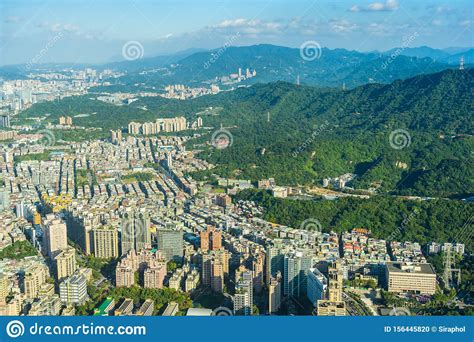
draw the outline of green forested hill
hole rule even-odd
[[[190,118],[212,106],[214,115],[201,114],[205,126],[218,128],[221,124],[233,134],[233,146],[223,150],[210,149],[201,156],[218,165],[217,172],[225,176],[238,176],[255,180],[265,177],[275,177],[279,184],[314,184],[326,177],[333,177],[349,172],[360,175],[352,184],[358,189],[379,185],[381,191],[394,191],[405,194],[440,196],[468,195],[474,193],[474,187],[469,175],[472,169],[473,129],[473,89],[474,69],[449,70],[398,81],[388,85],[372,84],[345,91],[338,89],[322,89],[281,82],[261,84],[186,101],[172,100],[154,97],[140,99],[129,106],[115,106],[92,99],[87,96],[64,99],[58,102],[37,104],[21,114],[22,117],[37,116],[51,112],[50,118],[73,113],[96,113],[87,117],[74,119],[78,125],[102,127],[106,129],[124,127],[131,121],[150,121],[158,117],[184,115]],[[401,149],[394,149],[390,143],[391,132],[405,130],[410,143]],[[458,170],[452,180],[445,170]],[[210,133],[196,143],[210,142]],[[456,162],[456,167],[449,166]]]
[[[292,227],[299,227],[304,220],[315,219],[320,222],[324,231],[344,232],[356,227],[365,227],[371,230],[373,237],[398,241],[414,241],[424,244],[434,241],[442,242],[453,241],[466,244],[467,251],[472,251],[474,241],[469,235],[472,218],[472,204],[449,200],[410,201],[384,196],[364,200],[352,198],[342,198],[332,201],[323,200],[305,201],[299,201],[275,198],[265,191],[245,190],[236,195],[236,199],[249,200],[255,201],[266,209],[263,217],[267,220]]]

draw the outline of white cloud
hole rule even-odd
[[[359,6],[355,5],[353,6],[349,9],[349,11],[354,12],[360,12],[361,10]]]
[[[207,29],[217,31],[223,32],[224,31],[237,30],[242,33],[247,34],[258,34],[279,33],[286,26],[279,22],[275,21],[264,21],[257,19],[252,19],[238,18],[236,19],[225,20],[216,25],[212,26],[208,26]]]
[[[79,27],[73,24],[65,23],[67,24],[55,23],[44,22],[39,24],[38,23],[38,27],[43,28],[53,33],[64,32],[69,33],[73,33],[78,35],[82,33],[81,32]]]
[[[350,22],[346,20],[331,20],[330,22],[330,26],[333,32],[340,33],[348,33],[353,32],[353,31],[358,29],[360,27],[356,24]]]
[[[384,2],[375,2],[371,3],[366,7],[360,7],[357,5],[352,6],[349,10],[349,11],[354,12],[361,12],[382,11],[393,11],[398,9],[399,5],[397,0],[387,0]]]

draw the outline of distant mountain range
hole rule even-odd
[[[311,60],[302,58],[300,49],[264,44],[259,45],[236,47],[225,47],[213,50],[191,49],[174,54],[128,61],[115,62],[99,65],[86,65],[102,69],[107,68],[127,72],[126,76],[114,80],[114,88],[99,87],[98,91],[134,91],[161,87],[165,85],[178,83],[193,86],[215,83],[217,78],[235,73],[241,68],[244,72],[248,68],[257,72],[257,76],[232,85],[221,85],[222,88],[226,88],[259,83],[282,81],[311,85],[321,87],[343,87],[350,88],[369,83],[390,83],[396,80],[458,67],[460,58],[464,56],[466,66],[474,63],[474,48],[464,48],[433,49],[425,46],[413,48],[397,48],[382,52],[361,52],[342,49],[331,49],[323,48],[315,52],[318,58]],[[7,79],[24,77],[25,69],[21,65],[0,67],[0,76]],[[40,69],[48,68],[53,69],[67,66],[67,64],[50,65],[39,65]]]
[[[405,48],[401,47],[388,50],[389,51],[382,52],[387,55],[398,54],[411,57],[424,58],[429,58],[437,62],[449,64],[454,64],[459,65],[461,57],[464,57],[465,64],[470,64],[474,63],[474,49],[470,48],[458,48],[436,49],[426,46],[419,46],[421,47],[409,48]]]
[[[311,60],[302,58],[300,49],[264,44],[251,46],[231,47],[192,53],[185,56],[179,55],[157,57],[128,62],[121,62],[105,65],[105,66],[130,72],[126,76],[117,80],[118,84],[133,90],[133,84],[142,87],[158,87],[169,84],[181,83],[194,86],[202,84],[215,82],[217,78],[235,73],[241,68],[245,73],[245,69],[256,70],[257,76],[232,85],[234,86],[281,81],[296,83],[298,79],[303,84],[325,87],[345,87],[350,88],[369,83],[390,83],[398,79],[403,79],[422,74],[431,73],[458,66],[460,57],[464,56],[466,66],[474,61],[473,49],[459,50],[460,49],[445,50],[433,49],[428,47],[397,49],[381,52],[364,53],[342,49],[331,49],[323,48],[315,52],[318,57]]]

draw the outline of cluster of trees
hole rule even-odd
[[[472,251],[474,247],[473,241],[466,232],[466,226],[470,221],[472,213],[472,204],[459,201],[442,199],[425,201],[412,201],[386,196],[377,196],[369,199],[341,198],[331,201],[322,199],[303,201],[275,198],[265,191],[245,190],[238,193],[234,199],[253,200],[265,209],[264,218],[269,221],[293,227],[299,227],[305,219],[317,219],[321,224],[324,231],[332,230],[338,232],[347,231],[357,227],[364,227],[369,229],[375,238],[387,239],[389,237],[396,241],[411,241],[425,244],[433,241],[438,242],[456,241],[465,244],[467,251]]]
[[[134,181],[141,182],[150,181],[154,179],[154,175],[152,173],[142,172],[136,172],[134,173],[122,176],[122,181],[125,182],[136,182]]]
[[[96,185],[98,184],[96,176],[92,170],[84,169],[77,169],[76,172],[76,183],[77,187],[81,187],[90,183],[92,185]]]
[[[125,128],[130,121],[152,121],[159,117],[182,115],[191,120],[196,118],[196,113],[203,112],[210,107],[222,107],[216,115],[204,115],[205,126],[218,128],[222,124],[233,136],[233,145],[221,151],[210,147],[211,133],[189,143],[209,146],[200,156],[217,165],[216,172],[225,177],[238,177],[256,180],[266,177],[274,177],[279,184],[296,185],[319,184],[323,178],[338,176],[347,172],[359,174],[352,186],[363,189],[380,185],[379,191],[438,197],[466,197],[474,194],[471,152],[474,146],[472,112],[472,96],[474,69],[461,70],[447,70],[434,74],[418,76],[404,81],[396,81],[388,85],[368,84],[351,90],[314,88],[281,82],[262,84],[185,101],[157,97],[141,98],[127,106],[117,106],[99,101],[89,96],[65,98],[54,104],[46,102],[34,105],[19,116],[26,118],[51,113],[47,120],[54,120],[63,114],[65,107],[71,114],[92,113],[86,117],[74,118],[80,126],[108,128]],[[408,133],[407,143],[399,150],[390,145],[391,132],[402,128]]]
[[[29,241],[23,240],[25,241],[16,241],[12,244],[0,250],[0,260],[7,259],[22,259],[28,256],[34,256],[38,254],[36,249]]]
[[[154,289],[144,288],[136,286],[134,286],[127,288],[113,288],[108,295],[112,297],[117,301],[126,298],[131,298],[134,300],[134,304],[137,306],[145,300],[149,299],[153,300],[155,305],[154,314],[156,314],[161,311],[171,302],[175,302],[178,304],[180,312],[184,312],[192,306],[192,301],[188,293],[183,292],[165,287],[161,289]]]

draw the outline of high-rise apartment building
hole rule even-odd
[[[7,210],[9,209],[10,205],[10,195],[6,188],[0,188],[0,211]]]
[[[9,282],[8,278],[4,273],[0,273],[0,305],[6,304],[6,299],[10,291],[9,286]]]
[[[253,272],[244,268],[246,267],[241,266],[236,272],[235,286],[234,305],[234,313],[237,315],[242,315],[247,316],[252,315],[253,301],[253,286],[252,282],[253,278]]]
[[[279,309],[281,305],[281,301],[282,287],[281,289],[282,278],[281,274],[278,270],[276,276],[271,278],[268,287],[268,293],[269,299],[268,297],[269,308],[268,310],[270,314],[274,314],[274,313],[278,312]]]
[[[120,129],[116,130],[110,130],[111,137],[111,141],[113,144],[117,144],[121,142],[122,140],[122,130]]]
[[[93,252],[95,257],[100,258],[117,258],[119,255],[118,234],[118,230],[113,227],[102,227],[98,228],[94,228],[91,233],[92,233]]]
[[[228,254],[223,250],[221,251],[214,251],[203,255],[202,266],[202,282],[206,285],[210,285],[213,291],[223,293],[224,279],[225,274],[228,274]]]
[[[87,293],[87,281],[84,275],[77,273],[67,278],[62,282],[61,282],[59,287],[60,295],[61,302],[65,305],[80,305],[84,303],[88,298]]]
[[[254,291],[259,294],[262,290],[264,269],[265,259],[264,253],[259,253],[253,257],[251,263],[252,261],[253,283]]]
[[[188,129],[187,128],[187,120],[183,117],[177,117],[173,118],[168,118],[158,119],[154,122],[139,123],[133,122],[128,123],[128,133],[132,135],[136,135],[141,134],[146,135],[157,134],[161,132],[176,132]]]
[[[45,251],[48,256],[53,257],[57,254],[62,250],[68,248],[67,239],[67,233],[66,224],[60,219],[56,217],[52,214],[46,216],[46,218],[43,224],[44,226],[43,230],[44,234],[43,238]]]
[[[222,232],[215,229],[217,228],[210,226],[208,226],[206,230],[200,232],[200,246],[203,253],[207,252],[209,250],[215,250],[213,251],[220,250],[222,247]]]
[[[300,252],[295,253],[284,255],[284,294],[287,296],[299,297],[301,295],[306,294],[307,278],[307,274],[309,270],[312,266],[312,255],[305,255]]]
[[[23,292],[26,298],[31,298],[29,299],[37,298],[41,287],[46,281],[49,276],[49,270],[47,266],[43,264],[37,264],[25,270],[23,276]]]
[[[131,250],[118,264],[116,268],[116,287],[129,287],[135,284],[135,272],[144,272],[144,283],[145,287],[149,287],[158,288],[162,286],[162,282],[166,273],[166,263],[161,252],[148,250],[141,250],[138,254],[135,250]]]
[[[55,256],[54,260],[56,268],[56,276],[58,280],[61,280],[68,277],[73,275],[77,268],[76,257],[76,253],[74,248],[70,247],[69,248],[62,250],[59,254]]]
[[[135,284],[135,273],[131,266],[129,265],[122,265],[118,264],[116,268],[116,287],[129,287]]]
[[[7,115],[1,115],[0,118],[0,127],[8,128],[11,127],[10,121],[10,117]]]
[[[342,316],[346,315],[346,308],[345,303],[342,296],[343,284],[343,272],[340,264],[336,262],[328,268],[328,274],[327,299],[317,300],[316,305],[317,316]]]
[[[314,307],[318,306],[316,301],[325,299],[328,284],[327,279],[317,268],[311,268],[308,273],[307,284],[307,297]]]
[[[174,260],[181,263],[183,255],[183,232],[179,229],[160,228],[156,230],[157,246],[159,250],[160,250],[167,261]]]
[[[342,302],[343,278],[342,268],[341,270],[340,264],[337,263],[332,266],[334,267],[329,267],[328,272],[328,281],[329,279],[328,288],[328,297],[329,301],[334,302]]]
[[[121,254],[123,255],[127,254],[132,249],[139,251],[143,249],[147,249],[151,247],[151,243],[150,220],[148,214],[145,212],[139,212],[134,214],[130,214],[126,216],[122,219],[121,238],[121,247],[122,249]]]
[[[145,269],[144,274],[144,287],[147,288],[157,288],[159,289],[163,287],[163,282],[167,274],[166,263],[161,263],[161,264]]]
[[[265,259],[266,257],[265,266],[266,270],[265,271],[265,279],[267,286],[272,278],[276,276],[277,273],[283,274],[284,268],[284,256],[283,252],[279,246],[269,246],[266,248]]]

